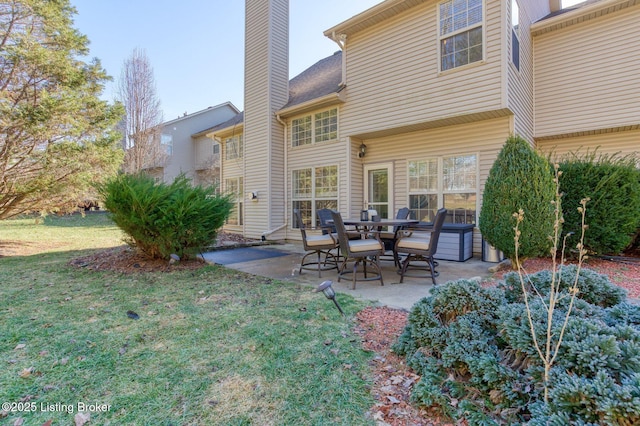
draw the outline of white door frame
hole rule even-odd
[[[394,203],[393,204],[394,190],[393,178],[394,172],[393,167],[393,163],[373,163],[364,165],[364,189],[363,193],[364,203],[368,208],[369,200],[369,172],[373,170],[386,169],[388,176],[388,212],[389,218],[393,218],[395,214]]]

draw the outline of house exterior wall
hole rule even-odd
[[[220,178],[220,157],[219,152],[214,154],[214,146],[218,146],[218,143],[204,135],[193,138],[194,154],[195,173],[194,180],[194,184],[205,185],[210,185],[218,182]]]
[[[350,36],[346,43],[346,69],[347,99],[341,116],[343,137],[446,119],[452,117],[502,109],[504,105],[502,92],[504,75],[501,50],[503,34],[502,2],[485,1],[484,40],[484,61],[439,73],[439,62],[437,29],[438,1],[430,1],[414,7],[396,16]]]
[[[428,130],[364,140],[368,150],[363,162],[358,158],[352,170],[351,189],[342,201],[343,205],[351,199],[351,209],[354,215],[360,210],[363,202],[363,171],[365,166],[392,162],[393,166],[393,204],[391,210],[394,212],[403,207],[409,206],[408,175],[408,161],[460,154],[476,154],[478,163],[478,197],[476,209],[479,214],[482,203],[482,194],[488,173],[512,128],[512,120],[510,116],[472,123],[442,127]],[[474,232],[474,252],[478,254],[481,250],[481,238],[477,227]],[[354,151],[361,141],[353,142]]]
[[[171,135],[173,143],[172,154],[168,156],[167,160],[165,164],[162,178],[164,182],[170,183],[182,172],[189,178],[194,180],[197,167],[196,156],[196,149],[198,142],[193,139],[192,135],[203,130],[223,122],[234,116],[238,111],[230,104],[223,104],[218,106],[208,108],[204,110],[169,121],[164,123],[162,133]],[[213,156],[213,152],[211,148],[210,155]]]
[[[640,27],[640,8],[636,5],[573,25],[540,34],[534,38],[535,60],[535,137],[540,138],[631,126],[638,126],[640,121],[640,39],[637,32]]]
[[[245,175],[244,186],[246,192],[257,191],[259,199],[245,204],[245,217],[244,234],[252,238],[259,238],[265,233],[284,225],[285,218],[282,206],[284,202],[284,127],[276,118],[276,111],[284,106],[288,98],[288,0],[246,0],[245,5],[245,114],[244,119]]]
[[[619,153],[619,155],[628,155],[635,154],[639,162],[640,160],[640,130],[628,130],[630,131],[611,132],[596,134],[544,140],[537,143],[537,147],[543,152],[553,154],[552,158],[561,158],[563,155],[571,153],[584,154],[588,151],[606,154],[610,154]]]
[[[506,92],[508,109],[514,113],[514,133],[533,143],[534,133],[534,125],[533,116],[534,106],[533,102],[534,96],[533,71],[533,42],[530,30],[531,24],[549,13],[548,2],[542,1],[536,1],[518,0],[519,11],[512,10],[512,0],[506,0],[504,4],[504,33],[503,42],[505,46],[503,50],[504,60],[507,76],[507,83]],[[515,47],[512,44],[512,13],[518,13],[519,32],[519,67],[515,66],[512,60],[512,52]]]

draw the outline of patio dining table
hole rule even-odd
[[[364,221],[359,219],[343,219],[344,224],[347,225],[354,226],[359,229],[374,230],[380,231],[382,227],[405,227],[411,225],[415,225],[419,224],[419,220],[411,219],[381,219],[377,221],[369,220]]]

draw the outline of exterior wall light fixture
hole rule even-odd
[[[363,143],[362,142],[359,148],[358,156],[359,158],[363,158],[366,154],[366,148],[367,148],[365,144]]]

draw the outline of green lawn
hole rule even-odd
[[[343,319],[330,301],[304,287],[209,266],[197,270],[128,275],[79,269],[66,265],[69,260],[96,248],[120,244],[121,235],[104,214],[58,218],[49,218],[37,226],[32,219],[0,221],[0,250],[4,241],[36,247],[43,241],[47,252],[24,256],[0,257],[0,401],[27,411],[0,414],[0,424],[12,424],[21,416],[25,425],[41,425],[52,418],[52,425],[70,425],[81,404],[93,404],[90,425],[372,425],[365,413],[375,402],[369,393],[370,375],[368,364],[372,355],[363,350],[358,337],[351,332],[352,318]],[[353,314],[365,305],[341,294],[340,302],[345,312]],[[128,311],[135,312],[140,319],[129,318]]]

